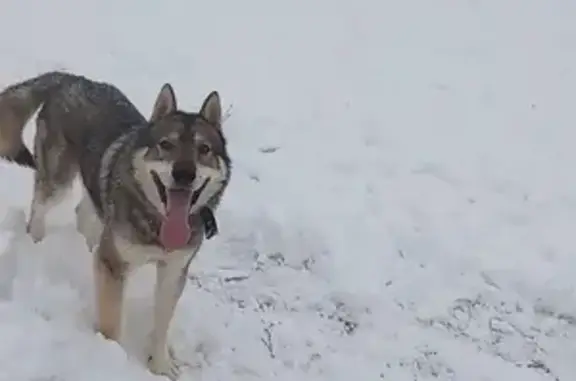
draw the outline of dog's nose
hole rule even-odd
[[[178,168],[178,166],[174,166],[171,173],[172,177],[174,181],[177,185],[186,186],[190,186],[194,180],[196,176],[195,170],[190,168]]]

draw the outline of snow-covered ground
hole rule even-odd
[[[210,90],[219,89],[225,106],[234,105],[225,127],[235,166],[232,182],[219,214],[221,235],[206,244],[195,262],[171,332],[177,356],[188,363],[181,380],[215,381],[281,380],[374,381],[576,380],[576,154],[576,2],[569,0],[413,0],[167,1],[63,1],[3,0],[0,15],[0,87],[48,70],[61,68],[117,84],[147,116],[161,84],[172,82],[182,108],[195,109]],[[52,214],[46,240],[35,246],[23,232],[31,193],[31,172],[2,162],[0,169],[0,238],[4,253],[0,257],[0,381],[133,381],[162,379],[145,371],[141,349],[149,329],[153,270],[147,267],[135,275],[129,289],[123,348],[93,333],[94,309],[90,257],[73,226],[73,199]],[[31,123],[25,133],[28,143],[35,132]]]

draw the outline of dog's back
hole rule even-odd
[[[52,140],[44,139],[39,135],[37,139],[43,139],[36,144],[48,151],[45,155],[52,155],[63,150],[69,161],[77,164],[87,190],[96,194],[99,190],[99,172],[107,151],[115,140],[126,133],[130,128],[146,126],[146,119],[118,88],[110,84],[92,81],[83,77],[75,77],[73,81],[67,83],[47,98],[38,115],[38,128],[45,128],[47,134]],[[98,204],[98,197],[94,194],[94,201]],[[41,155],[36,154],[38,160],[42,160]],[[61,161],[48,158],[48,161]],[[48,168],[42,164],[41,168]]]
[[[44,235],[43,219],[49,205],[58,202],[80,171],[82,175],[85,188],[97,193],[99,182],[98,172],[110,145],[134,126],[146,126],[146,119],[121,91],[111,84],[93,81],[82,76],[59,72],[50,72],[8,87],[0,95],[0,156],[22,165],[35,169],[35,186],[34,197],[28,229],[35,240],[40,240]],[[27,149],[22,140],[22,131],[28,120],[39,107],[36,123],[37,128],[34,145],[34,155]]]
[[[57,136],[76,147],[83,154],[91,153],[97,156],[102,154],[102,150],[131,125],[145,123],[145,119],[121,91],[111,84],[93,81],[85,77],[61,72],[50,72],[6,88],[0,95],[0,156],[26,166],[35,167],[32,156],[24,145],[21,138],[23,128],[28,120],[40,106],[42,106],[37,118],[52,137]],[[57,139],[53,138],[53,143],[57,143]]]
[[[62,133],[71,144],[84,150],[93,151],[99,155],[102,148],[107,146],[132,125],[146,123],[145,119],[136,108],[119,89],[110,84],[92,81],[83,77],[74,77],[74,80],[64,84],[47,98],[37,118],[45,120],[51,133],[57,132]]]

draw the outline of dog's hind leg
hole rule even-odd
[[[70,149],[64,138],[59,131],[51,129],[46,120],[39,115],[37,121],[37,130],[34,143],[34,148],[37,167],[35,172],[33,198],[30,210],[30,215],[27,227],[27,231],[35,242],[41,241],[45,235],[45,219],[48,212],[62,200],[70,188],[77,173],[77,168]]]
[[[75,209],[76,217],[76,228],[79,233],[83,235],[89,250],[92,252],[98,243],[103,230],[103,225],[99,217],[96,212],[92,202],[85,189],[81,200]]]

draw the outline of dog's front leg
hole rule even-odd
[[[109,234],[103,233],[94,257],[94,263],[97,300],[97,330],[107,338],[112,340],[119,341],[122,321],[122,310],[126,271],[126,267],[122,261],[118,252]]]
[[[155,292],[154,320],[154,324],[151,336],[151,343],[148,365],[151,372],[168,376],[172,380],[177,380],[180,374],[179,365],[167,343],[168,332],[174,313],[176,306],[185,286],[188,267],[190,262],[190,257],[185,258],[179,258],[157,263],[157,276]]]

